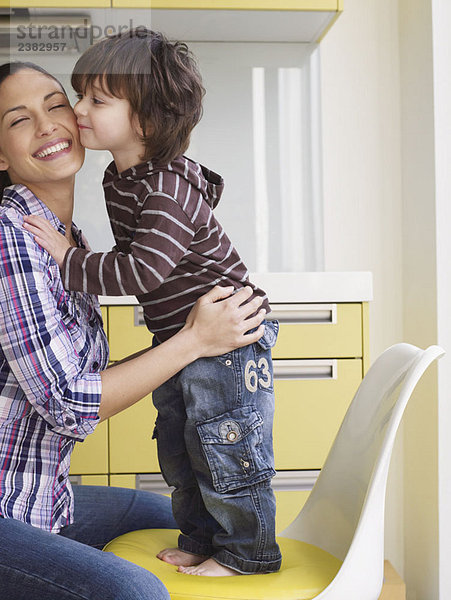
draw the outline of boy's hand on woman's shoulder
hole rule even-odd
[[[24,219],[23,227],[33,235],[36,242],[48,252],[54,259],[60,268],[62,268],[66,252],[71,246],[69,240],[55,229],[53,225],[45,218],[35,215],[26,215]]]

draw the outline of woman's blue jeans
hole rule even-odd
[[[131,489],[90,486],[74,486],[75,506],[75,522],[55,535],[16,520],[0,518],[0,599],[8,600],[169,600],[169,595],[164,585],[150,572],[101,549],[109,540],[129,531],[151,528],[175,528],[169,498],[160,495]]]

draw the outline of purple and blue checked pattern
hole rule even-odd
[[[14,518],[55,533],[73,521],[73,494],[68,478],[71,454],[76,441],[82,441],[97,426],[101,391],[100,371],[107,367],[108,348],[97,298],[88,294],[64,290],[58,266],[46,251],[35,242],[32,235],[22,227],[24,215],[33,213],[47,218],[63,234],[65,230],[64,225],[32,192],[22,185],[6,187],[0,209],[0,514],[6,518]],[[80,248],[85,245],[80,231],[73,225],[73,234]]]

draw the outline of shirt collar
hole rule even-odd
[[[4,189],[1,205],[5,207],[12,207],[24,215],[28,215],[32,214],[44,217],[64,236],[66,227],[53,212],[23,184],[15,184],[9,186]],[[72,222],[72,233],[79,246],[82,245],[81,232]]]

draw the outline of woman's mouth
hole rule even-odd
[[[42,160],[48,160],[59,157],[63,154],[70,152],[72,144],[71,140],[60,140],[41,147],[38,151],[33,154],[33,157]]]

